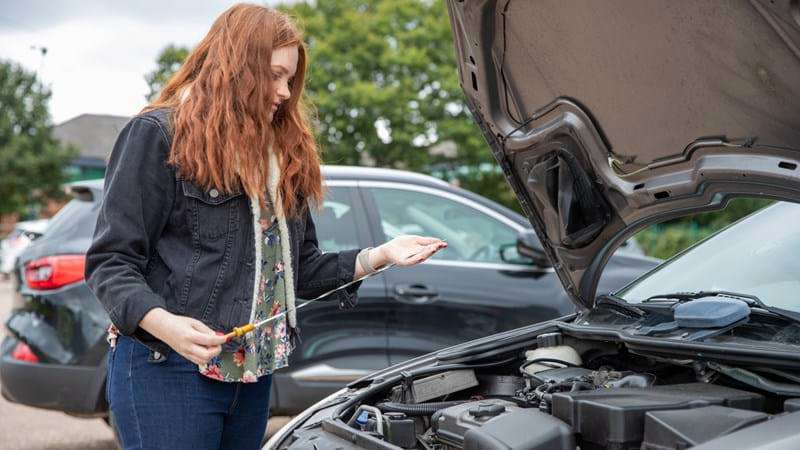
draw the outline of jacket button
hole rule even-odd
[[[216,189],[211,189],[209,192],[210,197],[215,198],[217,198],[219,195],[219,191]]]

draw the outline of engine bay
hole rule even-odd
[[[715,369],[715,365],[696,360],[647,357],[631,353],[612,342],[583,341],[554,332],[537,335],[536,345],[512,358],[474,363],[447,364],[423,373],[403,372],[397,382],[389,383],[343,409],[338,420],[326,420],[321,425],[323,430],[342,439],[336,445],[325,445],[312,427],[296,431],[287,449],[357,448],[441,450],[465,449],[642,450],[679,450],[691,448],[800,410],[800,400],[770,387],[787,386],[798,381],[793,374],[774,369],[767,375],[740,369],[736,377]]]

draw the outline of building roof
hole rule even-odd
[[[71,144],[79,150],[79,157],[107,161],[117,137],[124,125],[129,121],[131,117],[95,114],[82,114],[59,124],[54,127],[53,136],[65,144]]]

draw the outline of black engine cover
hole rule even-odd
[[[645,423],[644,441],[641,450],[679,450],[692,447],[749,426],[766,421],[769,417],[765,413],[713,405],[705,407],[686,410],[652,411],[646,414]]]
[[[762,410],[764,399],[760,394],[715,385],[700,383],[692,383],[646,388],[626,388],[556,393],[552,395],[552,415],[571,425],[578,435],[582,450],[595,448],[622,449],[640,448],[644,433],[645,414],[649,411],[685,409],[710,405],[719,405],[748,410]]]

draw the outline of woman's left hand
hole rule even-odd
[[[393,239],[377,247],[382,261],[378,265],[395,264],[398,266],[410,266],[418,264],[426,260],[442,249],[447,247],[447,243],[441,240],[436,238],[411,235],[404,235]]]

